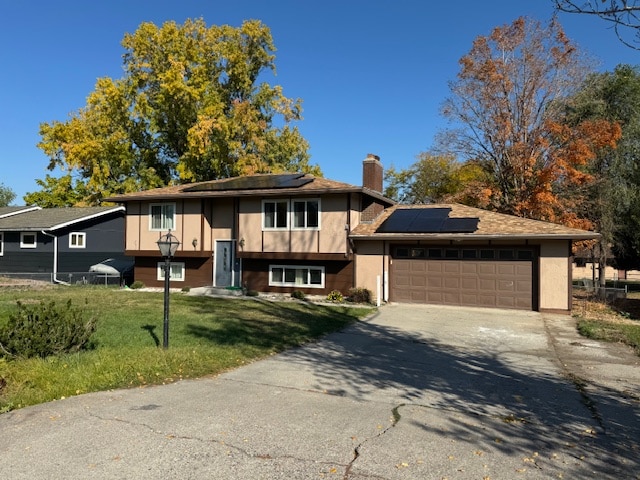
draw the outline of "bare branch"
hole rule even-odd
[[[564,13],[593,15],[613,24],[613,28],[619,40],[625,45],[634,49],[640,49],[640,0],[582,0],[578,1],[572,0],[554,0],[555,5],[557,10]]]

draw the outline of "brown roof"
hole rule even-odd
[[[484,210],[459,204],[430,204],[426,205],[398,205],[387,208],[374,222],[360,224],[351,232],[350,237],[354,239],[404,240],[433,239],[501,239],[524,238],[581,240],[600,237],[598,233],[567,227],[561,225],[504,214]],[[406,231],[389,231],[381,226],[395,211],[405,209],[450,209],[447,219],[468,219],[467,225],[473,226],[467,231],[448,231],[444,230],[432,231],[419,229]]]
[[[370,189],[307,174],[297,174],[298,180],[303,180],[300,185],[276,187],[262,188],[257,187],[249,188],[226,188],[226,184],[232,181],[245,179],[258,185],[279,179],[278,178],[291,176],[291,174],[258,174],[238,177],[171,186],[143,191],[111,196],[103,200],[110,202],[124,203],[129,201],[162,200],[184,198],[197,198],[257,196],[301,195],[317,195],[329,193],[339,193],[360,192],[380,200],[388,206],[396,203],[380,193]]]

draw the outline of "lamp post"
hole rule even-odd
[[[171,259],[174,255],[180,243],[176,237],[169,232],[159,238],[157,244],[161,254],[165,258],[164,271],[164,312],[163,335],[163,348],[168,349],[169,333],[169,291],[170,281]]]

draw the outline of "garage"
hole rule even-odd
[[[459,204],[426,204],[422,205],[397,205],[388,208],[373,221],[360,223],[348,236],[355,253],[355,285],[368,288],[385,302],[414,303],[513,309],[557,313],[570,313],[572,306],[572,242],[599,238],[598,234],[561,225],[494,212]]]
[[[390,300],[395,302],[488,307],[531,310],[538,308],[534,303],[534,264],[536,257],[535,248],[509,247],[493,248],[489,246],[463,247],[411,245],[393,246],[391,250],[390,281]]]

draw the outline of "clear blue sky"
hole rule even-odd
[[[416,0],[125,0],[90,1],[86,0],[5,0],[0,10],[0,164],[3,168],[0,182],[18,194],[14,204],[21,205],[24,193],[40,189],[34,181],[47,175],[47,157],[36,147],[40,122],[66,121],[70,113],[82,108],[98,77],[122,77],[122,38],[126,32],[133,33],[141,22],[150,21],[160,25],[169,19],[181,23],[188,18],[203,18],[207,24],[240,25],[244,19],[259,19],[271,29],[276,47],[277,75],[272,83],[282,85],[286,96],[303,99],[303,118],[298,127],[311,146],[312,163],[319,164],[327,178],[361,185],[361,162],[369,152],[379,155],[385,167],[405,168],[432,145],[435,133],[446,126],[438,109],[449,93],[447,83],[456,77],[459,58],[470,50],[473,39],[524,14],[547,22],[553,13],[553,0],[459,0],[455,2]],[[640,53],[622,45],[606,22],[584,15],[559,14],[559,19],[570,39],[600,62],[599,71],[609,71],[621,63],[640,64]]]

